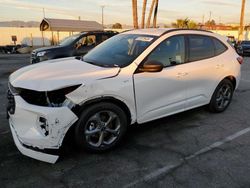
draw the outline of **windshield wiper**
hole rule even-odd
[[[87,61],[82,58],[81,60],[85,62],[93,65],[100,66],[100,65],[96,63],[91,61]]]
[[[107,68],[108,67],[119,67],[119,65],[115,64],[102,64],[91,61],[85,60],[84,58],[80,59],[85,62],[93,65]]]

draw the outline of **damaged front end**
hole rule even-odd
[[[81,85],[71,86],[53,91],[37,91],[20,88],[16,88],[9,84],[7,112],[12,133],[15,143],[21,153],[30,157],[46,162],[55,163],[60,156],[55,151],[59,149],[62,143],[64,137],[67,131],[78,119],[78,118],[72,110],[76,105],[65,96],[76,89]]]

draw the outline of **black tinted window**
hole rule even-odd
[[[166,68],[166,66],[170,66],[172,64],[179,64],[184,63],[185,53],[185,43],[184,36],[176,36],[168,38],[164,41],[158,46],[154,49],[152,53],[148,56],[147,61],[156,61],[162,63]]]
[[[213,43],[211,38],[207,36],[196,35],[192,35],[188,37],[189,41],[189,61],[193,61],[200,60],[208,58],[213,57],[215,52]]]
[[[217,39],[214,38],[213,41],[214,41],[215,49],[215,55],[217,55],[221,54],[227,50],[227,47],[221,42]]]
[[[242,41],[241,44],[243,44],[250,45],[250,41]]]

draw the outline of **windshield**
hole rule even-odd
[[[241,44],[243,44],[250,45],[250,41],[242,41]]]
[[[153,36],[146,35],[130,34],[121,34],[113,37],[102,43],[88,53],[83,58],[84,61],[90,63],[100,66],[107,67],[124,67],[128,65],[134,61],[155,39],[157,37]]]
[[[82,34],[76,34],[78,35],[73,35],[65,38],[58,44],[61,46],[66,46],[70,44],[80,36]]]

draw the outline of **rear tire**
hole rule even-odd
[[[225,79],[221,81],[215,90],[212,97],[210,102],[208,106],[209,110],[210,111],[215,113],[219,113],[225,111],[231,102],[233,95],[234,89],[233,85],[231,81],[227,79]]]
[[[121,108],[114,104],[105,102],[101,102],[93,105],[89,107],[81,113],[80,118],[76,126],[75,131],[75,137],[76,143],[80,148],[85,149],[92,152],[100,152],[109,150],[113,148],[118,145],[124,136],[127,130],[128,122],[125,112]]]

